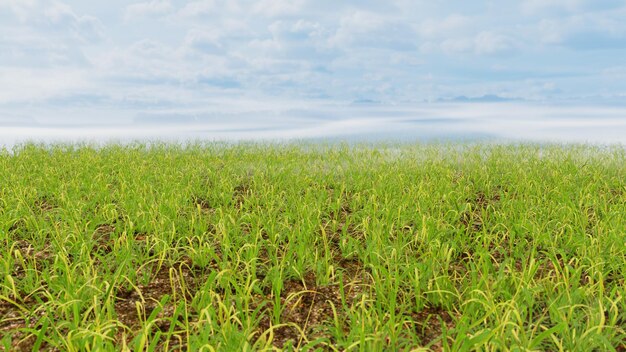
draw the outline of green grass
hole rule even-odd
[[[626,151],[620,147],[509,145],[401,145],[397,146],[243,145],[198,144],[185,147],[159,144],[150,146],[49,146],[25,145],[0,154],[0,350],[166,350],[243,351],[280,349],[373,351],[380,350],[531,350],[624,351],[626,338],[625,276],[626,268]]]

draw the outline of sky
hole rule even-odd
[[[623,131],[626,113],[626,0],[524,0],[516,1],[376,0],[292,0],[106,1],[0,0],[0,139],[11,140],[49,134],[80,135],[76,128],[88,128],[91,134],[140,137],[142,129],[124,132],[118,128],[150,124],[147,134],[162,135],[181,126],[200,123],[215,136],[219,131],[259,133],[267,137],[336,135],[338,131],[374,131],[399,121],[446,119],[450,128],[460,118],[487,121],[489,126],[471,133],[503,135],[487,128],[493,124],[509,123],[539,121],[538,130],[563,119],[567,112],[574,114],[562,128],[580,128],[578,135],[590,127],[613,133]],[[401,124],[387,130],[390,135],[407,129]],[[532,138],[548,138],[551,134],[543,130]],[[602,140],[602,133],[593,139]]]

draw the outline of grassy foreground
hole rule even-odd
[[[624,274],[626,270],[626,152],[620,148],[515,145],[507,146],[416,145],[367,147],[288,145],[107,146],[103,148],[25,145],[10,152],[0,151],[0,350],[179,350],[232,351],[280,349],[373,351],[380,350],[532,350],[625,351],[626,310]]]

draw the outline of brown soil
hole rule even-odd
[[[193,197],[192,199],[192,203],[202,211],[205,212],[213,212],[214,210],[209,200],[206,199],[201,197]]]
[[[109,253],[112,251],[111,240],[111,236],[115,231],[115,226],[108,224],[102,224],[97,226],[92,236],[97,243],[96,251],[99,253]]]
[[[176,304],[183,300],[191,300],[202,282],[203,273],[201,269],[192,267],[192,262],[188,259],[171,266],[153,267],[149,270],[154,273],[150,282],[144,285],[139,285],[134,289],[122,289],[118,290],[114,307],[119,321],[131,331],[136,331],[155,309],[161,309],[156,317],[155,328],[164,333],[170,330],[171,319],[175,314]],[[125,339],[128,344],[134,336],[126,335],[127,331],[119,329],[115,338],[118,345]],[[182,341],[182,337],[174,333],[170,339],[170,347]],[[161,303],[166,295],[170,295],[170,300],[163,305]]]
[[[58,207],[55,202],[51,199],[47,197],[43,196],[45,197],[41,197],[34,202],[34,206],[38,209],[43,212],[47,212],[55,209]]]
[[[26,240],[19,240],[14,243],[13,249],[18,251],[25,262],[24,264],[31,268],[33,267],[40,271],[45,266],[47,266],[53,262],[54,256],[50,249],[50,244],[46,244],[44,248],[37,250]],[[15,262],[12,275],[14,278],[19,279],[24,277],[26,268]]]
[[[17,220],[9,227],[8,232],[12,234],[13,233],[17,232],[26,228],[27,226],[26,221],[23,219],[21,218]]]
[[[443,351],[443,345],[441,340],[442,330],[442,323],[449,330],[455,328],[455,317],[441,307],[424,307],[421,311],[412,313],[411,317],[415,324],[414,328],[421,341],[423,346],[430,346],[430,349],[434,351]]]
[[[234,204],[236,208],[241,209],[247,198],[252,195],[252,191],[250,185],[246,183],[241,183],[234,188],[232,198]]]
[[[21,300],[13,298],[23,307],[28,311],[23,311],[14,304],[8,301],[0,300],[0,340],[9,334],[12,338],[10,351],[23,352],[32,351],[36,341],[36,337],[23,331],[24,329],[31,328],[37,329],[40,324],[39,322],[44,315],[45,311],[36,309],[37,303],[35,299],[31,297]],[[50,350],[44,341],[40,346],[40,350]],[[4,350],[1,345],[0,350]]]
[[[273,329],[274,338],[272,342],[274,347],[283,348],[289,340],[294,347],[301,346],[311,340],[322,337],[330,338],[329,333],[321,328],[334,318],[333,306],[337,314],[341,314],[343,305],[339,285],[332,285],[318,286],[314,275],[310,272],[301,280],[290,280],[285,282],[280,298],[281,304],[284,308],[281,314],[280,323],[289,325],[273,328],[271,322],[271,307],[266,310],[266,314],[262,317],[256,338],[266,338],[269,334],[269,329]],[[366,286],[362,281],[347,282],[344,287],[345,303],[350,306],[361,296]],[[271,295],[264,298],[271,302]]]
[[[482,215],[482,211],[490,205],[493,205],[501,200],[501,195],[496,191],[490,198],[483,192],[478,192],[474,198],[467,199],[466,201],[472,205],[471,209],[462,213],[459,220],[462,225],[472,233],[476,233],[482,231],[484,222]]]

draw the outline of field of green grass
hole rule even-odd
[[[295,350],[366,351],[427,350],[550,351],[624,351],[626,342],[626,151],[620,147],[512,145],[430,145],[324,146],[312,144],[248,145],[197,144],[184,147],[164,144],[96,147],[23,145],[10,151],[0,149],[0,351],[172,350],[219,351]]]

